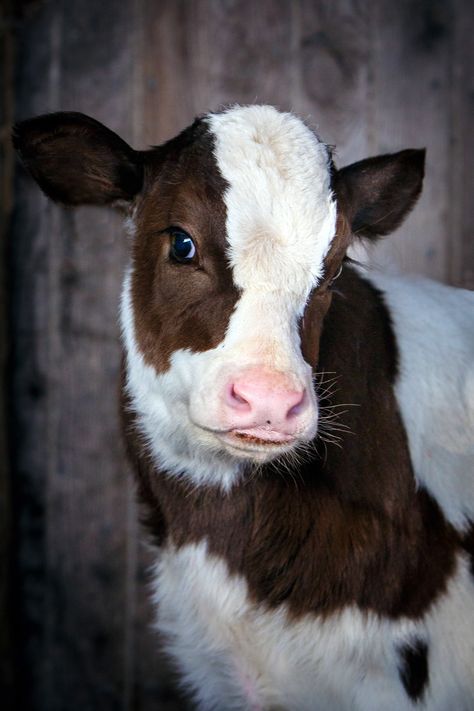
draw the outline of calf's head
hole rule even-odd
[[[126,360],[126,389],[140,429],[158,465],[170,473],[189,477],[196,483],[214,483],[229,486],[250,462],[268,461],[315,437],[319,410],[311,376],[318,360],[319,334],[331,300],[331,282],[339,270],[353,231],[370,238],[389,232],[399,225],[421,191],[424,151],[408,151],[367,160],[336,171],[329,148],[296,117],[267,106],[235,107],[203,117],[164,146],[137,152],[100,123],[80,114],[60,113],[29,120],[15,127],[14,143],[28,169],[48,196],[65,204],[111,204],[125,209],[132,238],[132,257],[124,282],[121,311]]]

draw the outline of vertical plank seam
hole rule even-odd
[[[374,51],[376,15],[378,3],[371,0],[368,2],[367,19],[367,31],[368,39],[367,43],[368,47],[367,56],[366,101],[367,109],[365,113],[366,128],[365,137],[369,154],[375,154],[377,142],[376,136],[375,107],[375,63],[374,59],[375,55]]]
[[[449,145],[449,151],[452,157],[450,174],[447,180],[449,195],[448,209],[446,213],[446,234],[445,243],[447,248],[445,253],[446,257],[446,279],[448,283],[457,286],[462,285],[461,255],[460,245],[462,240],[461,234],[462,230],[461,208],[462,192],[460,188],[460,166],[462,162],[461,155],[461,132],[459,128],[458,109],[457,101],[460,89],[459,82],[460,69],[457,55],[459,8],[458,3],[454,0],[451,5],[451,29],[449,49],[449,64],[448,71],[450,88],[449,89],[448,126],[449,134],[447,138]]]
[[[294,112],[303,93],[302,84],[300,55],[301,43],[301,0],[294,0],[291,5],[291,60],[292,64],[291,73],[291,82],[290,97],[289,97],[291,109]],[[314,122],[314,116],[311,121]]]
[[[54,643],[53,634],[55,623],[54,593],[51,576],[54,565],[54,540],[55,532],[52,528],[54,500],[53,482],[58,465],[58,433],[60,412],[60,398],[57,375],[61,367],[59,334],[58,330],[59,318],[58,263],[58,240],[60,229],[60,208],[47,201],[45,210],[48,248],[47,273],[47,333],[46,358],[48,385],[48,411],[46,425],[47,449],[45,507],[46,513],[45,556],[46,574],[45,597],[45,647],[44,662],[46,666],[44,677],[45,708],[54,708],[55,704],[54,675],[51,663],[52,652]],[[61,56],[62,2],[55,5],[50,32],[50,58],[48,82],[48,101],[50,110],[57,109],[60,96]]]
[[[10,222],[13,200],[14,157],[10,134],[14,116],[14,84],[15,42],[13,28],[13,10],[10,0],[6,0],[0,12],[2,27],[0,31],[1,52],[4,59],[2,86],[3,90],[1,98],[4,102],[3,118],[4,122],[0,129],[0,139],[3,145],[3,164],[0,168],[2,180],[2,196],[1,203],[3,211],[0,229],[0,237],[2,261],[0,268],[0,311],[1,325],[0,338],[1,342],[0,351],[0,448],[2,455],[0,471],[1,521],[0,534],[2,538],[0,551],[1,559],[0,606],[0,651],[2,658],[0,669],[0,684],[4,690],[3,697],[8,709],[13,708],[15,688],[17,677],[14,661],[15,651],[15,636],[12,622],[13,582],[12,577],[13,542],[12,533],[13,511],[10,458],[8,439],[9,422],[8,418],[9,400],[8,378],[11,372],[8,366],[8,353],[10,326],[8,322],[7,289],[6,244],[10,229]]]

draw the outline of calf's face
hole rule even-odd
[[[317,363],[319,334],[331,299],[330,282],[340,268],[353,228],[369,237],[386,233],[398,225],[413,204],[422,186],[423,152],[407,151],[362,162],[336,172],[328,148],[298,118],[266,106],[234,107],[197,120],[190,128],[160,148],[138,153],[98,122],[78,114],[57,114],[27,121],[17,127],[14,139],[24,161],[46,194],[67,204],[92,203],[126,205],[128,226],[133,236],[131,262],[124,281],[121,312],[126,358],[126,390],[141,432],[158,465],[170,473],[189,477],[196,483],[217,483],[228,487],[250,462],[267,462],[316,436],[319,410],[313,384],[313,370]]]

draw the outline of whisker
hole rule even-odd
[[[323,370],[313,374],[313,379],[315,391],[319,404],[319,419],[314,451],[321,457],[318,447],[320,442],[324,450],[324,464],[326,464],[328,455],[328,447],[334,445],[342,449],[343,437],[354,433],[350,425],[341,420],[348,413],[350,408],[358,406],[358,403],[334,402],[340,389],[341,375],[334,371],[329,372]]]

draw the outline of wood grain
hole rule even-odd
[[[344,1],[334,3],[329,0],[315,3],[310,0],[302,0],[297,18],[299,42],[298,63],[301,77],[300,94],[297,98],[295,109],[311,119],[323,140],[334,146],[336,163],[341,166],[367,156],[370,126],[370,84],[371,76],[370,53],[372,33],[371,3]]]
[[[396,151],[407,147],[427,149],[427,166],[423,194],[417,207],[397,234],[389,236],[374,253],[372,262],[382,265],[393,265],[405,272],[419,273],[443,280],[447,280],[447,248],[450,166],[450,121],[449,88],[452,15],[450,4],[441,0],[417,2],[402,0],[396,4],[386,0],[374,4],[376,32],[374,32],[373,57],[373,142],[372,149],[375,154]]]
[[[15,372],[16,482],[20,521],[18,531],[22,577],[20,590],[22,682],[22,709],[81,709],[122,708],[127,676],[127,619],[128,473],[119,434],[116,398],[119,364],[117,304],[127,248],[117,216],[87,207],[74,212],[50,204],[22,175],[17,194],[14,309],[17,368]],[[126,136],[131,114],[123,81],[129,81],[128,24],[126,6],[108,2],[96,4],[82,2],[43,3],[25,19],[18,59],[20,66],[18,118],[52,110],[73,108],[97,116]]]
[[[443,236],[447,244],[448,280],[455,285],[474,290],[474,235],[473,222],[474,164],[472,158],[474,151],[473,117],[474,113],[474,5],[460,0],[454,0],[453,7],[451,54],[451,103],[450,169],[451,189],[449,193],[450,206],[448,230]]]
[[[149,0],[50,2],[26,2],[17,30],[16,119],[58,109],[84,111],[103,121],[139,149],[165,140],[186,126],[195,115],[228,103],[268,102],[301,114],[335,149],[339,166],[375,153],[420,146],[429,148],[425,195],[407,223],[369,256],[370,260],[474,288],[474,242],[472,238],[473,150],[472,139],[474,9],[466,0],[429,1],[287,0]],[[18,168],[10,252],[10,330],[12,344],[11,411],[14,531],[17,658],[21,661],[19,707],[33,711],[184,710],[187,704],[178,694],[172,670],[158,650],[158,641],[151,627],[153,611],[148,592],[149,570],[156,556],[145,545],[137,519],[132,480],[121,445],[116,398],[120,352],[118,343],[117,302],[128,249],[118,216],[90,208],[68,211],[50,204]]]
[[[15,680],[13,650],[14,628],[12,624],[12,585],[11,576],[12,554],[12,524],[14,516],[12,504],[11,476],[9,461],[7,401],[8,361],[9,347],[7,329],[7,309],[6,305],[8,294],[6,256],[13,197],[13,169],[14,161],[13,150],[10,140],[10,130],[14,112],[13,74],[14,62],[13,9],[10,0],[5,0],[0,7],[0,253],[2,257],[0,264],[0,687],[2,691],[2,706],[8,711],[13,708]]]

